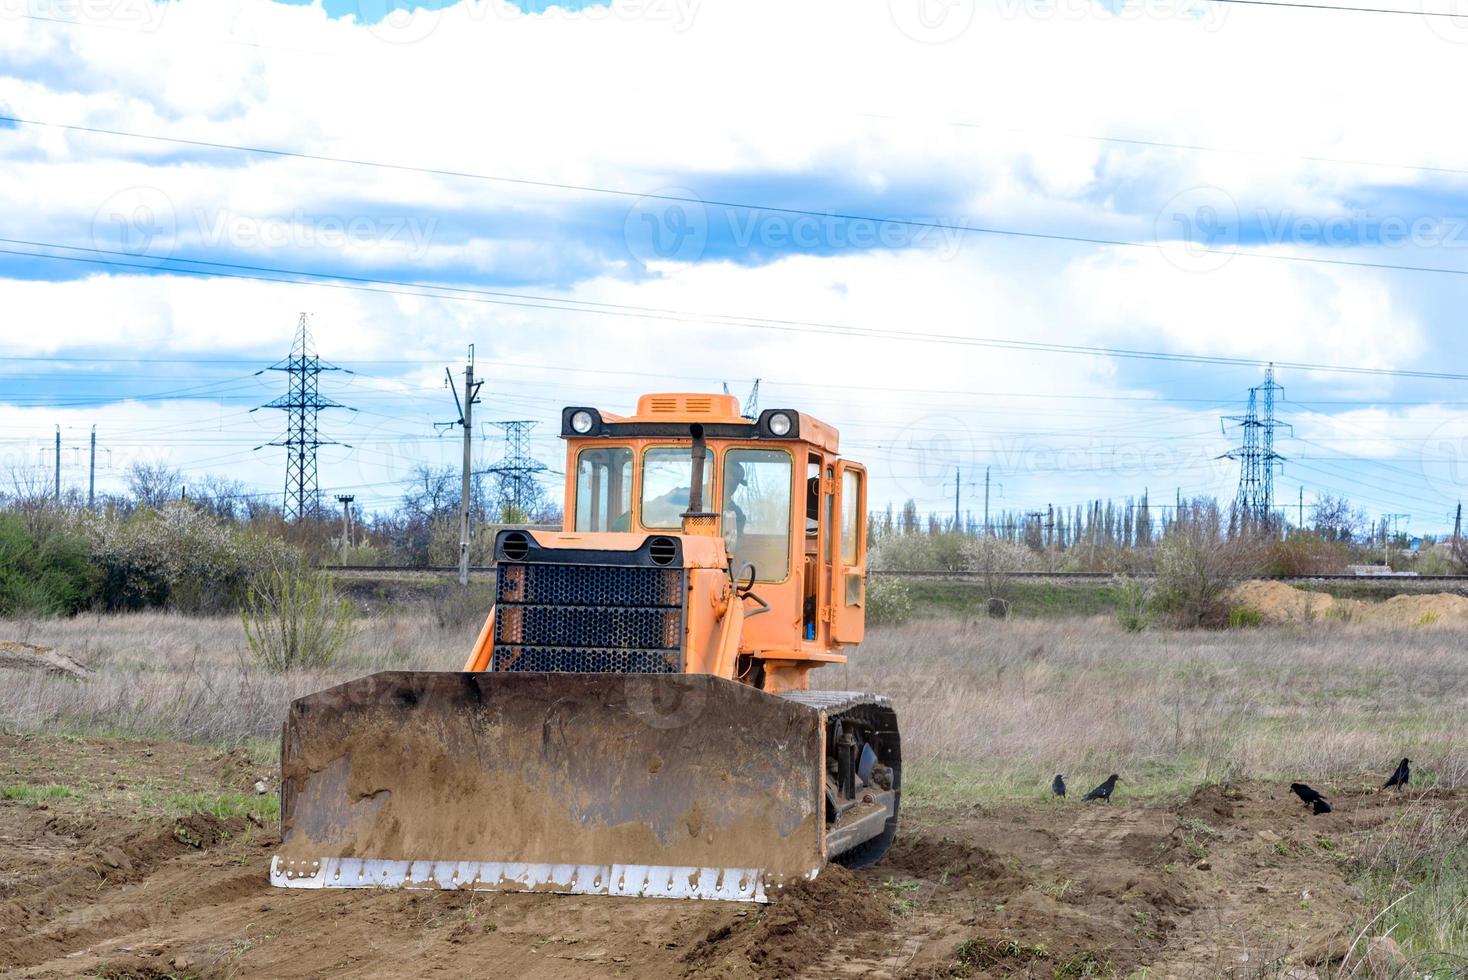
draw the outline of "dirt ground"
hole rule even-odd
[[[20,977],[148,978],[458,976],[537,978],[589,977],[1124,976],[1148,966],[1147,977],[1308,977],[1340,956],[1365,911],[1350,882],[1350,855],[1372,830],[1390,824],[1405,802],[1361,785],[1326,785],[1337,811],[1311,818],[1282,787],[1256,783],[1202,789],[1185,802],[1107,805],[1044,801],[944,810],[917,808],[885,863],[858,874],[833,867],[768,906],[539,895],[273,890],[265,872],[278,837],[269,820],[168,811],[157,801],[247,789],[263,774],[243,758],[182,744],[0,736],[0,785],[69,785],[78,796],[0,800],[0,975]],[[1448,805],[1453,794],[1418,794],[1422,805]]]

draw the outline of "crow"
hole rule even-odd
[[[1067,793],[1067,789],[1063,775],[1057,774],[1052,783],[1051,788],[1054,795],[1058,797],[1065,797]]]
[[[1382,790],[1393,787],[1404,788],[1410,783],[1410,762],[1409,758],[1403,758],[1394,772],[1382,787]]]
[[[1310,807],[1315,815],[1331,812],[1333,808],[1323,795],[1306,784],[1296,782],[1291,784],[1290,790],[1297,795],[1305,806]]]
[[[1104,800],[1109,803],[1111,796],[1119,779],[1118,774],[1112,774],[1101,784],[1088,793],[1082,801],[1100,800]]]

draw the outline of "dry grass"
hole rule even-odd
[[[238,617],[202,617],[150,613],[123,615],[83,615],[70,619],[0,622],[0,636],[62,649],[96,671],[92,678],[83,683],[36,673],[0,672],[0,728],[17,731],[171,739],[233,746],[260,739],[276,739],[287,703],[293,698],[381,669],[459,669],[479,625],[445,629],[435,625],[428,614],[362,620],[355,636],[329,668],[273,675],[255,664]]]
[[[929,621],[872,633],[847,666],[828,668],[815,676],[823,686],[885,692],[896,699],[902,721],[904,756],[912,762],[920,796],[1044,793],[1054,772],[1063,772],[1077,785],[1121,772],[1123,792],[1182,790],[1203,781],[1245,776],[1328,781],[1367,772],[1387,773],[1404,754],[1418,763],[1418,779],[1452,786],[1468,782],[1468,744],[1461,731],[1468,708],[1468,633],[1438,629],[1369,630],[1340,623],[1317,623],[1298,628],[1131,633],[1100,619],[1059,621]]]
[[[926,622],[873,630],[848,665],[825,668],[813,675],[823,686],[882,691],[898,700],[905,753],[918,797],[1043,794],[1054,772],[1064,772],[1076,786],[1114,771],[1122,774],[1121,794],[1169,791],[1234,776],[1320,780],[1386,771],[1405,754],[1418,763],[1418,779],[1456,786],[1468,782],[1468,743],[1460,730],[1468,709],[1468,634],[1442,629],[1370,630],[1342,623],[1218,632],[1126,632],[1109,620]],[[0,673],[0,726],[9,730],[146,737],[232,745],[276,738],[287,702],[297,696],[379,669],[459,669],[479,623],[442,627],[426,612],[362,620],[359,633],[330,668],[274,676],[252,665],[239,620],[155,614],[84,616],[64,620],[0,621],[0,636],[56,647],[97,670],[87,682],[9,671]]]

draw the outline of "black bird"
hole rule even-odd
[[[1332,807],[1325,797],[1308,785],[1296,782],[1291,784],[1290,790],[1297,795],[1305,806],[1310,807],[1315,815],[1327,813],[1332,811]]]
[[[1410,760],[1404,757],[1394,772],[1382,788],[1382,790],[1393,787],[1406,787],[1410,781]]]
[[[1065,797],[1067,793],[1067,789],[1063,775],[1057,774],[1052,783],[1051,788],[1054,795],[1058,797]]]
[[[1083,801],[1102,800],[1109,802],[1111,796],[1119,779],[1118,774],[1112,774],[1101,784],[1088,793],[1083,799]]]

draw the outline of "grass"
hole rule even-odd
[[[1468,741],[1461,737],[1461,719],[1468,715],[1468,634],[1454,630],[1383,629],[1322,621],[1303,627],[1180,633],[1163,629],[1130,634],[1110,620],[933,620],[873,631],[847,664],[826,668],[812,676],[817,687],[884,692],[896,701],[903,730],[905,796],[912,804],[970,802],[991,798],[1045,798],[1054,773],[1063,773],[1078,796],[1113,772],[1122,774],[1116,798],[1183,794],[1202,784],[1242,778],[1324,781],[1368,771],[1386,774],[1404,754],[1420,761],[1425,785],[1461,786],[1468,782]]]
[[[1461,976],[1468,972],[1468,808],[1451,811],[1420,805],[1408,807],[1394,825],[1379,830],[1372,843],[1356,861],[1367,906],[1382,912],[1364,924],[1351,956],[1363,961],[1372,938],[1390,936],[1419,971],[1444,976]]]
[[[1004,590],[1011,604],[1011,616],[1018,618],[1047,618],[1101,615],[1113,615],[1123,605],[1122,589],[1113,582],[1078,581],[1066,583],[1010,579]],[[921,618],[985,615],[984,605],[987,597],[980,583],[973,581],[910,579],[906,583],[913,599],[915,615]]]
[[[79,791],[69,786],[54,784],[35,785],[17,784],[0,785],[0,799],[28,803],[36,803],[44,801],[77,797],[81,795]]]
[[[227,748],[246,747],[252,756],[274,765],[280,725],[287,705],[294,698],[382,669],[460,669],[480,624],[439,628],[427,612],[363,619],[357,634],[329,667],[275,675],[254,664],[238,617],[203,617],[156,613],[106,616],[89,613],[69,619],[0,620],[0,638],[22,640],[56,648],[93,668],[95,675],[84,684],[39,673],[6,673],[0,689],[0,730],[66,735],[178,740]]]
[[[253,818],[261,823],[278,821],[280,812],[279,796],[275,793],[258,794],[237,792],[208,793],[204,792],[174,794],[166,800],[166,811],[174,816],[184,816],[195,813],[203,813],[222,819],[237,817]]]

